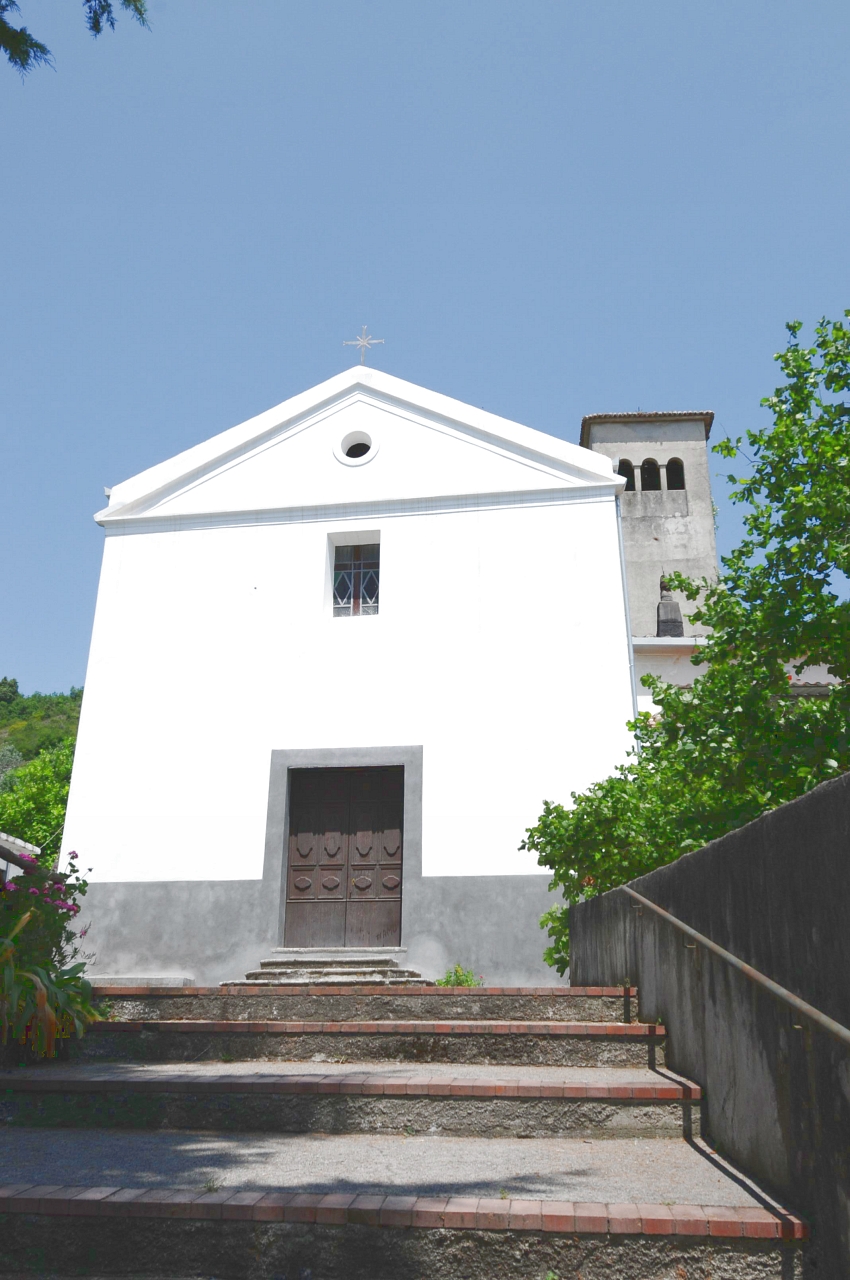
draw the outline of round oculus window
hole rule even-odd
[[[351,466],[361,465],[372,460],[377,452],[378,446],[374,440],[366,431],[356,430],[346,434],[334,449],[334,453],[339,461]]]

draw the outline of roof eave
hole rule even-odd
[[[589,440],[590,430],[593,425],[603,423],[649,423],[693,421],[703,421],[707,441],[715,416],[713,411],[700,411],[646,412],[636,411],[619,413],[596,413],[583,416],[581,426],[580,443],[583,448],[590,448]]]

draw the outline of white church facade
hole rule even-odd
[[[92,868],[85,908],[95,973],[206,984],[240,978],[274,948],[389,948],[429,979],[457,961],[498,985],[557,981],[542,959],[548,876],[519,845],[547,799],[562,801],[608,773],[625,755],[635,702],[635,651],[629,623],[627,474],[609,445],[629,415],[593,421],[581,448],[368,368],[358,366],[111,489],[109,505],[95,517],[107,535],[63,846]],[[673,415],[655,424],[700,439],[704,466],[706,415]],[[645,498],[681,522],[683,494],[646,493]]]

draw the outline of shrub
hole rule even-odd
[[[83,976],[84,962],[51,973],[37,965],[25,970],[19,963],[18,948],[15,939],[37,914],[34,910],[24,914],[16,923],[8,937],[0,937],[0,1026],[2,1045],[6,1046],[10,1036],[39,1056],[55,1056],[57,1038],[67,1038],[73,1030],[81,1037],[87,1024],[101,1017],[93,1007],[91,985]]]
[[[15,935],[18,922],[27,914],[28,920],[26,934],[15,943],[17,962],[52,969],[63,968],[79,955],[79,937],[71,927],[80,910],[79,898],[85,895],[89,883],[77,871],[77,854],[72,852],[69,856],[70,871],[58,877],[32,855],[22,854],[17,855],[29,864],[29,869],[0,885],[0,937],[9,938]]]
[[[79,953],[79,940],[70,927],[80,908],[75,898],[84,894],[88,883],[76,871],[76,854],[70,855],[72,869],[59,877],[38,864],[34,856],[21,855],[30,865],[26,873],[0,885],[0,1026],[4,1047],[10,1036],[39,1056],[54,1056],[57,1038],[67,1038],[72,1032],[82,1036],[86,1024],[100,1017],[92,1005],[92,988],[83,975],[84,961],[73,962]]]
[[[483,976],[476,977],[472,969],[463,969],[460,963],[456,963],[454,967],[447,970],[445,976],[436,980],[436,985],[444,987],[476,987],[483,986]]]
[[[8,743],[0,748],[0,792],[11,790],[14,785],[13,772],[25,763],[23,755],[13,744]]]

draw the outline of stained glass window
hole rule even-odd
[[[344,545],[335,547],[333,587],[333,617],[373,615],[378,613],[380,554],[380,544]]]

